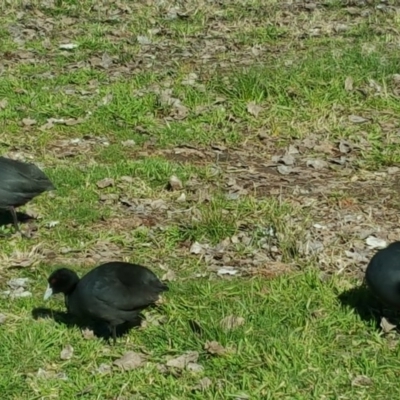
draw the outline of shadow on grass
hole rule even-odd
[[[0,227],[8,225],[13,224],[13,219],[10,211],[6,210],[0,210]],[[25,223],[31,220],[34,220],[35,218],[25,213],[21,212],[16,212],[17,218],[19,223]]]
[[[92,330],[95,336],[106,340],[110,342],[111,334],[106,323],[101,321],[81,321],[66,312],[57,311],[47,308],[34,308],[32,311],[32,317],[36,320],[40,318],[48,318],[52,319],[59,324],[67,326],[69,328],[74,327],[78,327],[81,329],[88,329]],[[126,334],[135,327],[140,327],[143,317],[140,313],[135,320],[117,326],[116,333],[117,337],[120,337]]]
[[[0,213],[0,226],[4,226],[6,225],[13,224],[13,219],[11,214],[12,213],[7,210],[1,210]],[[23,212],[16,212],[17,218],[19,223],[24,223],[31,220],[34,220],[35,218]]]
[[[398,324],[400,315],[399,312],[391,308],[387,308],[373,295],[365,284],[345,291],[337,296],[343,307],[348,307],[353,308],[363,321],[369,322],[374,321],[378,329],[382,329],[380,327],[381,319],[383,316],[390,320],[390,322]]]

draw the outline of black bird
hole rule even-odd
[[[161,293],[168,290],[167,285],[163,284],[153,272],[144,266],[122,262],[108,262],[93,269],[80,279],[74,271],[66,268],[62,268],[55,271],[48,277],[48,287],[44,296],[44,300],[57,293],[63,293],[65,297],[65,304],[69,313],[82,320],[87,319],[103,321],[107,322],[112,335],[114,344],[116,343],[116,326],[128,322],[134,321],[140,313],[144,309],[157,301]]]
[[[24,205],[35,197],[46,191],[55,190],[55,187],[45,174],[35,165],[31,163],[27,163],[3,157],[0,157],[0,209],[5,209],[10,211],[13,218],[13,223],[16,231],[21,233],[19,226],[15,208]]]
[[[395,241],[385,248],[380,250],[373,256],[368,265],[365,274],[365,278],[368,286],[374,295],[382,302],[397,309],[400,309],[400,241]]]

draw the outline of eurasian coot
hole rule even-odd
[[[25,204],[35,197],[46,191],[55,189],[52,183],[44,173],[35,165],[31,163],[27,163],[3,157],[0,157],[0,209],[7,209],[11,212],[15,229],[21,233],[19,226],[15,208]]]
[[[48,287],[44,296],[44,300],[57,293],[65,293],[65,302],[68,312],[83,320],[87,319],[107,321],[115,344],[116,340],[116,326],[128,322],[134,321],[142,310],[157,301],[161,293],[168,290],[167,285],[163,284],[153,272],[144,266],[122,262],[110,262],[99,266],[90,271],[80,279],[74,271],[66,268],[62,268],[55,271],[48,277]]]
[[[368,286],[374,295],[384,303],[387,305],[400,309],[400,241],[395,241],[385,248],[380,250],[373,256],[368,265],[365,274],[365,278]]]

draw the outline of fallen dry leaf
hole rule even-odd
[[[165,281],[172,281],[176,280],[176,275],[174,271],[170,270],[169,270],[162,276],[162,280]]]
[[[56,373],[55,371],[48,371],[41,368],[39,368],[36,375],[38,378],[45,379],[59,379],[66,380],[68,379],[66,374],[63,372]]]
[[[201,379],[200,379],[197,385],[193,387],[193,390],[200,391],[204,391],[209,388],[212,384],[211,378],[205,377]]]
[[[350,76],[345,79],[345,90],[348,91],[352,91],[353,89],[353,81],[352,76],[351,78]]]
[[[126,353],[120,358],[114,361],[113,364],[126,371],[129,370],[135,369],[140,367],[143,366],[146,361],[146,357],[144,354],[135,352],[133,351],[129,351]]]
[[[384,240],[373,236],[370,236],[366,238],[366,244],[372,249],[382,249],[386,247],[387,247],[388,243]]]
[[[262,107],[258,105],[254,102],[249,102],[247,105],[247,109],[248,113],[256,117],[257,118],[259,114],[263,109]]]
[[[353,147],[351,143],[347,141],[341,140],[338,147],[340,152],[344,154],[351,152],[352,148]]]
[[[199,242],[195,242],[191,245],[190,249],[190,253],[195,254],[199,254],[203,251],[204,247]]]
[[[373,384],[372,380],[368,377],[364,375],[358,375],[352,380],[351,385],[359,387],[360,386],[370,386]]]
[[[152,43],[151,39],[150,39],[146,36],[137,36],[137,40],[139,44],[144,45],[150,45]]]
[[[229,315],[221,320],[220,323],[223,329],[227,330],[231,330],[240,326],[244,324],[245,323],[245,319],[242,317],[238,317],[233,315]]]
[[[95,336],[93,330],[91,330],[87,328],[83,329],[85,330],[82,330],[82,334],[84,338],[84,339],[89,340],[95,338]]]
[[[384,317],[382,317],[380,323],[381,328],[384,333],[388,333],[396,329],[397,325],[395,325],[390,322]]]
[[[13,278],[8,281],[7,284],[11,289],[15,290],[19,288],[26,288],[31,279],[27,278]]]
[[[68,344],[61,352],[60,354],[60,358],[63,360],[68,360],[72,358],[74,349],[73,348],[72,346]]]
[[[22,119],[22,121],[23,125],[27,126],[31,126],[36,124],[37,122],[36,120],[28,118],[26,118]]]
[[[280,174],[285,175],[289,175],[293,170],[294,169],[290,167],[285,165],[279,165],[277,168],[277,170]]]
[[[108,187],[113,186],[115,182],[114,183],[114,179],[110,178],[105,178],[97,182],[96,183],[97,187],[101,188],[102,189]]]
[[[307,160],[307,166],[312,167],[317,170],[320,170],[327,167],[327,162],[322,160],[317,159],[313,159],[311,160]]]
[[[201,365],[197,363],[191,362],[189,362],[186,367],[186,369],[193,372],[198,373],[202,372],[204,369],[205,368]]]
[[[134,147],[136,144],[137,143],[133,140],[128,140],[121,142],[122,146],[127,147]]]
[[[185,193],[181,193],[179,197],[178,197],[176,201],[179,202],[185,202],[186,200],[186,195]]]
[[[174,175],[170,177],[169,182],[169,187],[173,190],[181,190],[183,187],[182,181],[176,176]]]
[[[217,274],[218,275],[222,276],[227,275],[233,276],[239,273],[239,270],[233,267],[232,267],[226,266],[228,267],[223,267],[218,269]]]
[[[295,157],[293,155],[289,154],[286,154],[282,157],[281,157],[279,161],[283,163],[288,166],[291,166],[295,164]]]
[[[185,369],[188,365],[190,363],[196,363],[199,357],[199,353],[196,351],[188,351],[182,355],[171,359],[166,362],[166,366],[175,368],[180,369]]]
[[[70,50],[74,49],[78,47],[78,44],[70,43],[64,43],[66,44],[61,44],[59,45],[59,49],[66,50]]]
[[[365,118],[360,116],[354,115],[350,115],[349,117],[349,121],[356,124],[364,123],[368,121],[369,120]]]
[[[209,353],[215,355],[223,355],[226,353],[226,349],[220,344],[216,341],[207,341],[204,346],[204,349]]]
[[[102,362],[96,370],[97,373],[104,374],[108,374],[112,372],[112,367],[110,365],[103,363]]]
[[[0,100],[0,109],[4,109],[6,108],[8,104],[8,100],[7,99],[4,99]]]

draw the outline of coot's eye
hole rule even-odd
[[[52,278],[50,281],[50,282],[52,285],[56,283],[57,281],[57,279],[56,278]]]

